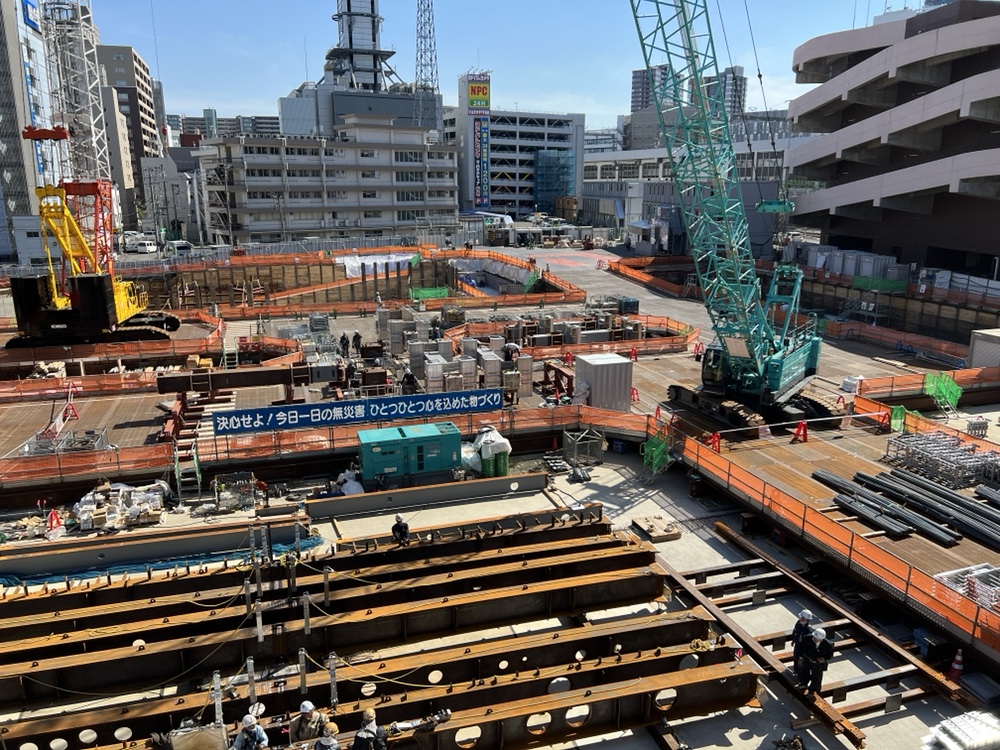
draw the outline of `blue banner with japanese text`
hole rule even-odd
[[[499,409],[503,406],[502,389],[481,389],[472,391],[381,397],[346,401],[253,408],[213,414],[214,431],[217,436],[292,429],[331,427],[361,422],[375,422],[432,417],[460,412],[479,412]]]

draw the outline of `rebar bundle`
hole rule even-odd
[[[992,451],[978,451],[976,445],[963,443],[959,437],[940,432],[899,434],[891,436],[888,441],[886,453],[883,458],[886,462],[909,469],[944,485],[957,489],[968,487],[982,481],[990,481],[1000,477],[1000,455]]]

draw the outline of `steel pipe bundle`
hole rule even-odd
[[[975,489],[975,494],[983,499],[993,507],[1000,508],[1000,491],[998,491],[985,485],[981,485]]]
[[[926,490],[909,483],[900,478],[885,473],[874,476],[860,472],[855,475],[855,480],[867,487],[878,490],[911,507],[917,508],[926,515],[951,526],[963,534],[992,548],[1000,549],[1000,526],[988,520],[981,519],[957,505],[941,498]]]
[[[972,514],[983,517],[1000,526],[1000,510],[994,509],[988,505],[946,488],[937,485],[923,477],[901,469],[893,469],[890,474],[932,495],[957,506]]]
[[[914,529],[894,519],[879,508],[860,499],[838,494],[832,499],[838,506],[860,518],[873,527],[884,530],[891,538],[898,539],[908,537]]]
[[[841,493],[861,499],[872,505],[879,507],[884,513],[909,526],[928,538],[943,546],[950,547],[956,545],[962,537],[956,532],[930,520],[915,510],[900,505],[897,498],[890,499],[847,479],[823,470],[818,470],[812,473],[813,478]]]

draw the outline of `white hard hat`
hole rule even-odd
[[[400,514],[396,514],[395,519],[397,522],[401,522],[404,520],[402,515]]]
[[[242,724],[244,728],[249,728],[257,724],[257,720],[255,716],[251,714],[248,714],[243,717]]]
[[[306,700],[301,703],[300,708],[300,712],[304,713],[313,711],[315,708],[314,704],[310,700]]]
[[[813,618],[813,614],[809,609],[804,609],[798,614],[798,618],[801,619],[811,620]]]
[[[812,637],[817,640],[822,640],[826,638],[826,631],[821,628],[817,628],[812,631]]]

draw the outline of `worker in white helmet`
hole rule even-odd
[[[292,719],[289,725],[289,734],[290,742],[297,743],[315,739],[321,736],[326,722],[326,717],[316,710],[314,704],[308,700],[301,702],[299,715]]]
[[[833,655],[833,646],[826,638],[826,632],[821,628],[817,628],[812,631],[811,637],[804,644],[803,657],[809,666],[808,682],[803,691],[804,695],[808,696],[812,694],[818,696],[821,689],[823,674],[828,667],[829,661]]]
[[[805,643],[811,636],[813,613],[807,609],[803,609],[800,613],[791,634],[791,639],[793,646],[793,665],[798,678],[799,688],[804,688],[808,680],[808,671],[802,656]]]
[[[410,536],[409,526],[400,513],[395,516],[395,522],[392,527],[391,531],[394,541],[404,546],[409,544]]]
[[[246,714],[242,720],[242,727],[235,737],[233,745],[233,750],[257,750],[268,747],[268,738],[263,728],[259,725],[256,717],[251,714]]]

